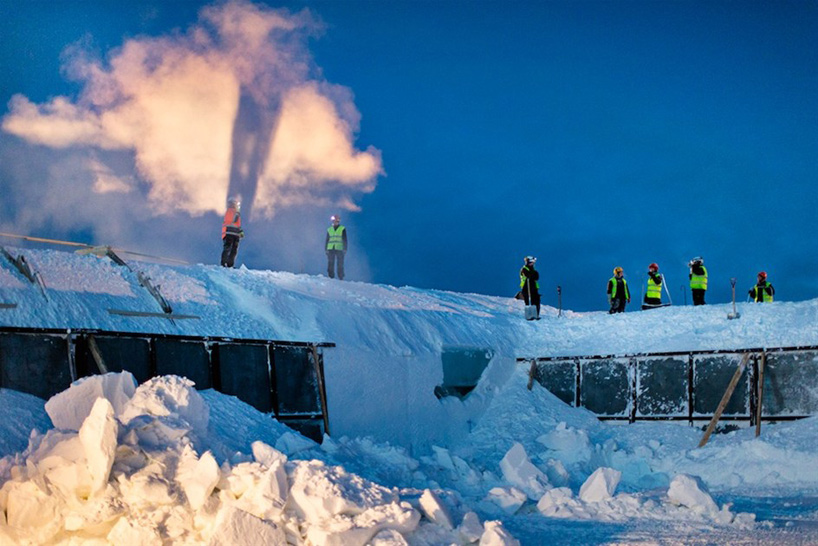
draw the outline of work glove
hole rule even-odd
[[[242,228],[239,233],[239,237],[242,238],[245,236],[244,230]]]

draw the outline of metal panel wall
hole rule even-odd
[[[51,335],[36,336],[24,334],[2,333],[0,337],[0,386],[47,399],[64,389],[71,381],[71,372],[67,336]]]

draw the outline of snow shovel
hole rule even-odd
[[[525,320],[537,320],[537,310],[536,305],[525,305]],[[532,300],[531,299],[530,280],[527,285],[529,299],[528,297],[529,304]]]
[[[732,313],[728,313],[727,318],[731,320],[740,318],[740,313],[738,313],[736,309],[735,296],[735,292],[736,278],[732,278],[730,279],[732,291],[732,309],[733,309]]]

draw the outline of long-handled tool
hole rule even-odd
[[[736,278],[732,278],[730,279],[732,291],[732,309],[733,309],[732,313],[728,313],[727,318],[731,320],[740,318],[740,313],[738,313],[736,309],[735,296],[735,292]]]

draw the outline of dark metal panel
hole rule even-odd
[[[627,416],[630,408],[630,384],[629,363],[628,359],[600,359],[596,360],[582,360],[580,367],[580,405],[593,412],[600,415],[620,415]]]
[[[148,339],[142,338],[119,336],[107,336],[97,334],[93,336],[98,346],[108,372],[118,372],[127,371],[133,374],[138,383],[143,383],[152,377],[150,361],[150,344]],[[101,373],[94,360],[88,347],[88,336],[81,336],[76,339],[76,360],[77,372],[80,377]]]
[[[272,392],[268,346],[264,345],[229,343],[220,343],[214,348],[217,352],[219,365],[218,369],[219,385],[220,392],[235,396],[261,412],[268,413],[272,411]]]
[[[277,416],[296,415],[319,415],[323,414],[320,402],[319,382],[316,376],[317,372],[316,367],[311,359],[311,352],[308,348],[294,347],[280,347],[276,346],[273,350],[274,354],[274,371],[277,406],[275,410]]]
[[[818,390],[816,386],[818,382],[818,351],[799,351],[790,353],[778,352],[768,353],[764,374],[764,385],[762,411],[762,416],[797,415],[806,415],[818,413]]]
[[[636,389],[636,416],[658,416],[679,417],[688,415],[688,363],[687,354],[682,357],[664,357],[636,359],[637,384]]]
[[[710,356],[694,356],[694,415],[713,415],[717,408],[736,370],[742,359],[742,354],[721,354]],[[731,397],[723,412],[723,416],[750,416],[748,374],[746,370],[741,376]]]
[[[0,334],[0,386],[47,399],[67,388],[71,383],[68,337],[55,335],[5,334]]]
[[[201,341],[182,341],[171,339],[155,339],[156,375],[176,375],[186,377],[194,382],[197,389],[201,390],[212,387],[209,352],[205,343]]]
[[[535,378],[539,383],[565,403],[575,407],[576,403],[577,382],[576,365],[575,360],[561,360],[563,361],[539,362],[536,367]]]

